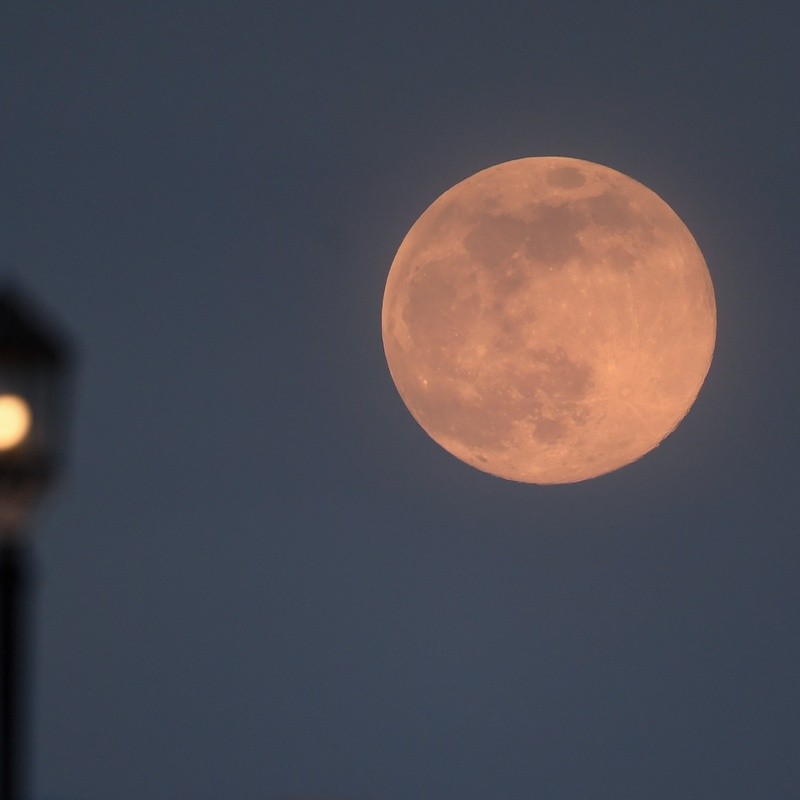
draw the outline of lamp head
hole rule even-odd
[[[4,536],[15,535],[34,505],[57,476],[63,455],[65,434],[67,366],[70,360],[70,348],[65,337],[14,286],[0,287],[0,528]]]

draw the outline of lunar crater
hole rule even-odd
[[[548,184],[564,189],[572,189],[581,187],[587,182],[581,170],[574,167],[560,167],[549,172],[546,179]]]

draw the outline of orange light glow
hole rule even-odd
[[[10,394],[0,395],[0,450],[9,450],[19,445],[27,436],[30,430],[32,419],[32,415],[28,404],[18,396]]]

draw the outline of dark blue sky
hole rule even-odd
[[[798,358],[800,113],[800,13],[784,4],[461,3],[30,3],[0,10],[0,260],[72,331],[82,350],[70,472],[35,530],[39,580],[36,603],[34,786],[37,800],[259,800],[292,796],[389,800],[552,800],[642,798],[795,799],[800,778],[800,599]],[[462,465],[430,441],[404,408],[385,366],[379,329],[383,283],[400,240],[425,207],[448,187],[492,163],[534,155],[566,155],[606,164],[650,186],[676,210],[700,243],[714,280],[719,316],[717,351],[706,385],[688,418],[660,448],[627,469],[583,484],[542,488],[501,481]]]

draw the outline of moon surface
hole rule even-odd
[[[648,453],[676,428],[695,400],[710,366],[716,337],[716,307],[711,279],[704,259],[691,233],[666,203],[642,184],[608,167],[572,158],[542,157],[510,161],[483,170],[446,191],[420,217],[403,240],[388,274],[382,309],[383,344],[390,372],[403,401],[423,429],[445,450],[475,468],[506,479],[539,484],[574,483],[616,470]]]

